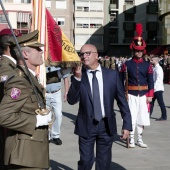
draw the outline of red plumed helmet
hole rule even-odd
[[[130,49],[139,50],[144,50],[144,54],[146,51],[145,52],[146,44],[142,37],[143,30],[142,25],[143,24],[139,23],[137,24],[136,25],[136,30],[137,36],[135,37],[134,38],[131,44],[130,45]]]

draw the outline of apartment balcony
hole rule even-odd
[[[76,17],[81,18],[79,17],[85,18],[86,17],[93,18],[97,17],[95,18],[104,18],[104,12],[89,12],[77,11],[74,13],[74,17]]]
[[[118,8],[117,4],[111,4],[109,5],[110,11],[114,11],[112,10],[118,9]]]
[[[148,4],[146,7],[147,14],[158,14],[158,5],[156,4]]]
[[[74,31],[75,34],[104,34],[104,30],[103,27],[97,28],[83,27],[85,28],[75,28]]]

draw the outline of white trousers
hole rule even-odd
[[[49,134],[49,139],[54,138],[59,138],[60,136],[60,129],[62,121],[62,103],[61,94],[61,90],[58,91],[52,94],[50,93],[46,93],[46,107],[51,109],[51,111],[55,113],[55,116],[56,118],[52,126],[52,129],[50,129]]]
[[[138,134],[142,134],[143,130],[143,126],[149,126],[150,124],[150,114],[149,114],[147,105],[146,101],[146,97],[145,95],[143,96],[136,96],[129,94],[128,95],[128,102],[131,114],[132,120],[133,133],[132,131],[131,134],[134,134],[135,132],[136,125],[137,127]]]

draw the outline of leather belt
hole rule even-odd
[[[46,93],[53,93],[51,94],[58,92],[60,89],[57,90],[49,92],[47,90]]]
[[[128,90],[138,90],[136,91],[148,90],[148,86],[128,86]]]

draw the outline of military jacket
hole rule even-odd
[[[128,93],[137,96],[141,96],[146,95],[150,97],[153,97],[154,91],[153,73],[152,64],[151,66],[150,62],[144,61],[143,59],[139,61],[134,58],[126,62],[125,63],[122,67],[121,72],[123,72],[123,79],[124,81],[126,76],[125,74],[127,70],[128,80],[128,85],[131,86],[148,86],[148,90],[139,90],[141,91],[135,90],[128,90]]]
[[[36,115],[35,110],[38,109],[38,105],[36,97],[29,79],[24,67],[18,66],[15,70],[14,74],[6,81],[4,89],[4,96],[1,103],[0,108],[1,112],[0,117],[0,126],[6,127],[6,128],[10,129],[10,133],[6,140],[5,149],[5,165],[13,164],[27,167],[42,168],[49,168],[49,154],[48,131],[48,126],[43,126],[36,128]],[[45,104],[44,91],[43,87],[39,84],[37,79],[30,73],[33,82],[37,90],[39,97]]]
[[[0,60],[0,100],[1,102],[4,93],[3,88],[4,90],[4,83],[8,78],[12,73],[13,75],[13,71],[16,67],[16,64],[14,62],[4,55],[2,55],[2,58]]]

